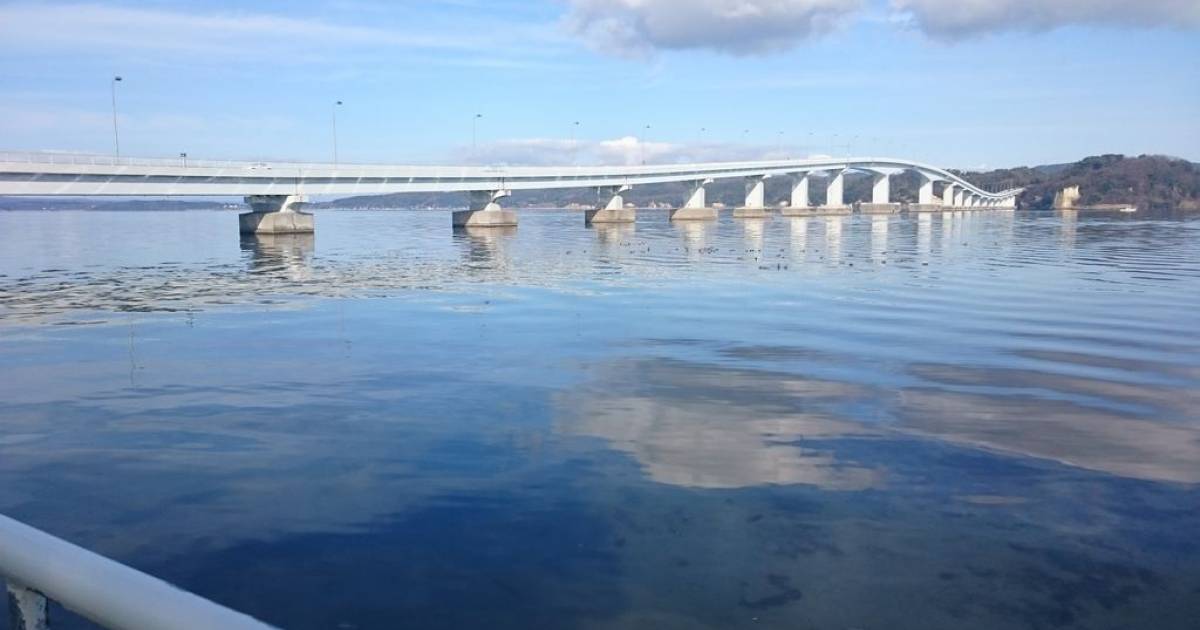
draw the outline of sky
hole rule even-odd
[[[1164,154],[1200,161],[1200,0],[401,0],[61,2],[0,2],[0,150],[114,153],[113,89],[122,155],[234,159],[332,161],[335,137],[341,163],[475,163],[498,164],[623,163],[848,155],[908,158],[953,168],[987,168],[1066,162],[1101,153]]]

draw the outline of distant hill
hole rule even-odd
[[[1018,202],[1023,209],[1044,210],[1051,208],[1055,193],[1067,186],[1080,185],[1082,193],[1081,205],[1108,204],[1130,204],[1149,211],[1200,210],[1200,166],[1184,160],[1161,156],[1141,156],[1104,155],[1085,158],[1077,163],[1044,165],[982,172],[953,171],[984,188],[997,189],[1021,186],[1027,189]],[[316,205],[320,207],[353,208],[453,208],[465,206],[466,198],[462,193],[424,193],[350,197]],[[536,191],[518,191],[504,203],[513,207],[565,207],[573,205],[591,205],[597,201],[595,191],[586,188]],[[677,183],[638,186],[626,194],[626,200],[639,206],[676,205],[686,196],[686,185]],[[735,206],[743,201],[743,183],[736,180],[719,180],[709,187],[709,202]],[[907,172],[892,178],[892,201],[915,202],[919,183],[916,173]],[[847,176],[845,195],[847,202],[870,199],[870,177],[852,174]],[[768,203],[773,205],[790,197],[790,184],[787,178],[767,179],[766,194]],[[814,203],[822,201],[823,186],[817,185],[811,188]]]
[[[1135,157],[1116,155],[1100,155],[1086,158],[1077,163],[1050,167],[1007,169],[978,173],[963,173],[973,182],[986,187],[1022,186],[1027,188],[1020,198],[1020,206],[1025,209],[1044,210],[1051,208],[1055,194],[1067,186],[1079,185],[1082,193],[1079,205],[1130,204],[1147,211],[1200,210],[1200,165],[1176,158],[1146,155]]]

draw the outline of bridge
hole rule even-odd
[[[0,196],[242,196],[252,209],[239,218],[242,233],[312,232],[314,228],[313,215],[299,211],[310,195],[373,195],[395,193],[466,192],[469,209],[453,213],[453,226],[516,226],[517,214],[500,203],[515,190],[582,188],[597,191],[597,206],[584,214],[586,223],[634,222],[636,211],[625,206],[623,194],[638,185],[685,182],[690,193],[670,215],[671,220],[709,220],[717,218],[717,209],[706,204],[706,187],[717,179],[744,179],[745,203],[733,211],[736,217],[766,216],[765,179],[775,177],[787,178],[791,187],[790,200],[778,210],[785,216],[850,213],[850,207],[844,201],[845,175],[851,172],[867,173],[872,179],[871,201],[858,206],[862,212],[897,212],[902,206],[891,199],[890,177],[911,170],[920,176],[917,204],[908,204],[909,211],[939,211],[948,209],[1015,208],[1019,187],[995,192],[984,189],[945,169],[909,160],[876,157],[803,159],[626,166],[442,166],[315,164],[274,162],[214,161],[127,158],[57,153],[0,153]],[[824,204],[810,204],[809,189],[815,179],[825,185]]]

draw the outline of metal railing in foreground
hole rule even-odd
[[[50,627],[47,615],[47,597],[98,624],[114,630],[268,630],[272,627],[250,617],[179,589],[165,582],[6,517],[0,515],[0,576],[7,580],[11,625],[11,630],[45,630]]]

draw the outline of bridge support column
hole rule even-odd
[[[734,209],[733,218],[764,218],[768,216],[765,204],[765,180],[767,176],[752,176],[745,179],[745,201],[743,206]]]
[[[826,188],[826,203],[820,207],[820,214],[849,214],[850,208],[844,204],[844,182],[845,170],[840,170],[832,174]]]
[[[887,214],[899,212],[901,208],[900,204],[896,204],[890,203],[890,175],[881,173],[877,173],[873,176],[872,199],[870,203],[859,203],[859,212],[866,214]]]
[[[807,216],[813,214],[810,208],[809,189],[810,182],[808,173],[801,173],[793,183],[790,202],[788,206],[781,209],[781,216]]]
[[[934,205],[934,181],[926,175],[920,174],[921,181],[918,193],[918,205]]]
[[[600,201],[597,208],[585,212],[585,224],[590,225],[594,223],[634,223],[636,219],[636,210],[624,207],[624,201],[622,193],[631,189],[630,185],[612,186],[599,187],[597,191]]]
[[[916,204],[908,204],[908,212],[928,212],[939,211],[943,208],[943,204],[935,203],[934,186],[934,180],[924,173],[918,172],[920,179],[920,183],[918,191],[918,199]]]
[[[470,191],[469,209],[464,211],[457,211],[452,214],[452,227],[512,227],[517,225],[517,216],[515,211],[503,209],[499,203],[500,199],[511,195],[511,190],[501,190],[489,191]]]
[[[706,186],[714,180],[706,179],[693,182],[693,187],[686,203],[681,207],[672,211],[669,216],[669,220],[714,220],[718,218],[717,209],[706,206]]]
[[[245,203],[250,206],[251,212],[239,214],[239,231],[244,234],[271,234],[312,233],[315,229],[313,214],[297,211],[308,199],[302,195],[253,195],[244,198]]]
[[[952,206],[957,209],[959,209],[963,207],[965,192],[962,188],[955,188],[953,202]]]
[[[947,183],[943,191],[942,204],[943,209],[948,210],[954,208],[956,197],[956,185],[952,183]]]
[[[875,174],[873,179],[872,200],[872,204],[885,204],[890,203],[890,176],[886,174]]]

